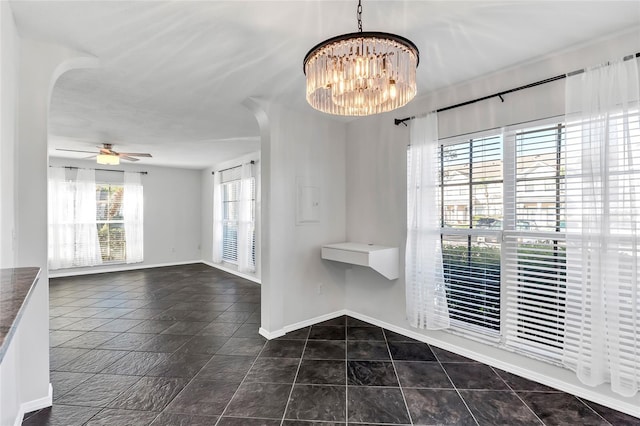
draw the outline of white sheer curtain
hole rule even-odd
[[[143,188],[141,180],[141,174],[137,172],[125,172],[124,177],[123,212],[125,233],[126,249],[126,263],[135,263],[144,261],[144,228],[143,223],[144,211]]]
[[[407,207],[408,221],[405,268],[407,317],[411,325],[418,328],[437,329],[447,328],[450,324],[444,276],[438,207],[437,175],[438,141],[438,128],[437,113],[432,113],[425,117],[412,120],[410,128],[410,148],[408,166],[408,203]]]
[[[212,261],[215,263],[222,263],[223,239],[223,222],[222,199],[222,195],[221,172],[215,172],[214,175],[213,202],[213,222]]]
[[[253,164],[242,164],[240,186],[239,203],[238,238],[237,244],[238,256],[238,270],[241,272],[251,272],[255,271],[255,265],[253,259],[253,242],[255,225],[253,215],[253,192],[254,187],[253,170]]]
[[[94,266],[102,263],[96,221],[97,217],[96,198],[95,170],[91,169],[78,169],[75,185],[75,258],[74,262],[75,266]]]
[[[94,266],[102,263],[96,221],[96,195],[95,170],[78,169],[75,181],[67,180],[65,168],[54,167],[50,169],[48,186],[49,190],[48,221],[49,236],[48,243],[49,269],[56,269],[89,266]]]
[[[566,87],[567,159],[566,176],[567,275],[564,362],[570,368],[574,369],[582,382],[594,386],[610,381],[612,391],[628,397],[633,396],[638,390],[640,382],[640,314],[638,275],[640,237],[640,129],[638,112],[640,93],[640,84],[637,59],[632,59],[588,70],[581,74],[567,78]]]
[[[49,168],[48,193],[48,247],[49,269],[57,269],[66,268],[74,266],[75,241],[74,210],[74,184],[66,179],[66,168],[56,167]]]

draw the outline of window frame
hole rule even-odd
[[[437,162],[439,180],[437,184],[439,189],[440,226],[440,233],[445,271],[445,280],[448,268],[446,260],[447,254],[444,242],[446,238],[466,238],[467,255],[466,260],[470,262],[478,243],[484,243],[484,238],[489,237],[496,240],[500,247],[501,235],[501,229],[476,228],[474,221],[474,206],[475,188],[482,185],[493,184],[503,184],[504,178],[504,171],[501,178],[482,181],[473,179],[473,154],[477,152],[473,144],[476,141],[481,143],[490,142],[494,138],[499,138],[499,150],[502,146],[502,135],[494,130],[487,131],[440,139]],[[500,338],[500,306],[502,302],[501,290],[502,286],[500,282],[497,294],[498,310],[498,318],[491,320],[492,314],[485,315],[485,321],[498,328],[479,325],[482,321],[481,319],[474,319],[472,314],[469,322],[454,317],[450,319],[452,327],[450,331],[483,341],[498,342]],[[468,168],[469,172],[464,182],[445,184],[445,147],[468,144]],[[446,207],[445,198],[445,188],[461,188],[455,193],[459,194],[464,193],[468,198],[468,204],[463,213],[467,223],[461,228],[448,227],[445,214]],[[476,268],[469,263],[469,273]],[[447,282],[448,295],[452,289]],[[464,302],[464,297],[460,296],[459,302]],[[491,290],[487,297],[492,298]],[[450,318],[452,312],[450,304]]]
[[[509,313],[513,308],[509,293],[514,285],[509,270],[513,267],[513,255],[510,251],[515,246],[507,240],[520,237],[547,238],[555,248],[559,242],[566,241],[566,230],[562,224],[565,220],[565,213],[559,211],[564,204],[563,181],[564,177],[561,173],[564,159],[561,155],[556,155],[555,162],[556,172],[553,178],[530,179],[535,185],[544,184],[540,189],[547,192],[547,180],[553,180],[555,195],[552,208],[555,212],[555,229],[541,232],[534,228],[519,226],[519,222],[531,220],[523,217],[518,208],[518,198],[525,192],[517,193],[518,184],[527,180],[518,175],[518,148],[516,144],[517,135],[529,132],[538,132],[551,128],[558,128],[558,141],[563,140],[556,146],[560,150],[566,150],[564,117],[553,117],[545,119],[532,121],[511,126],[440,139],[439,143],[442,147],[480,139],[501,136],[502,164],[502,226],[496,229],[478,228],[474,226],[473,211],[473,183],[471,178],[464,184],[469,190],[470,213],[467,211],[468,228],[460,229],[445,227],[445,217],[444,189],[443,156],[441,150],[438,157],[439,183],[440,234],[443,242],[443,236],[454,235],[462,237],[466,236],[468,245],[475,239],[487,235],[495,238],[500,247],[500,278],[499,331],[495,333],[488,333],[486,328],[451,319],[452,326],[448,332],[519,352],[531,357],[554,363],[560,362],[559,354],[542,347],[519,345],[508,339],[509,333],[513,334],[507,319]]]
[[[228,219],[225,217],[227,212],[226,207],[233,203],[237,206],[236,210],[239,216],[239,210],[240,198],[239,200],[241,177],[237,177],[220,183],[222,216],[222,249],[221,256],[223,262],[229,264],[238,266],[238,245],[239,217],[235,219]],[[257,195],[257,181],[256,176],[251,176],[250,181],[252,197],[251,198],[251,219],[254,224],[254,229],[252,239],[251,260],[254,267],[256,262],[255,255],[256,248],[255,245],[255,231]],[[230,225],[235,225],[235,258],[225,257],[227,244],[226,242],[227,230]],[[227,200],[226,195],[228,194],[227,185],[239,185],[235,192],[238,198],[234,200]]]
[[[503,238],[504,244],[507,248],[504,252],[503,265],[504,270],[503,297],[505,308],[502,314],[503,322],[506,326],[502,338],[502,345],[519,353],[554,364],[561,364],[563,342],[556,340],[556,344],[544,344],[540,342],[545,339],[532,333],[548,332],[552,321],[538,329],[527,324],[541,325],[535,321],[548,303],[549,286],[552,279],[533,276],[534,271],[527,270],[527,261],[542,264],[536,267],[550,268],[552,263],[547,260],[549,252],[556,256],[563,251],[558,249],[566,243],[566,230],[561,225],[566,214],[566,205],[564,208],[564,153],[566,153],[566,138],[564,117],[551,117],[553,118],[532,121],[505,129],[505,134],[509,135],[509,154],[513,164],[512,172],[513,180],[509,186],[505,188],[505,203],[509,203],[505,210],[513,211],[508,228],[504,230]],[[518,192],[518,182],[537,181],[554,179],[553,198],[554,230],[524,229],[518,227],[518,221],[530,219],[520,217],[519,194],[526,194],[526,191]],[[555,172],[554,176],[537,179],[518,178],[518,137],[524,135],[553,130]],[[557,295],[556,302],[558,307],[564,299],[561,291],[563,279],[557,277],[566,276],[566,250],[565,255],[559,257],[562,261],[556,264],[557,268],[550,272],[560,285],[556,287]],[[525,314],[521,315],[533,302],[538,303],[535,314],[530,316]],[[562,330],[564,322],[559,315],[560,320],[556,321],[557,330]],[[528,292],[533,283],[537,284],[536,293],[532,295]],[[541,247],[550,246],[551,251],[541,252]],[[535,226],[546,228],[542,222]],[[543,194],[548,189],[542,188]]]
[[[102,245],[100,245],[100,251],[103,264],[122,264],[126,263],[126,235],[124,229],[125,219],[123,215],[122,215],[122,219],[112,220],[107,219],[103,220],[99,219],[99,207],[103,200],[99,200],[96,196],[96,226],[98,229],[98,241],[100,244],[100,228],[105,225],[109,226],[113,224],[118,224],[122,225],[122,229],[123,237],[122,242],[123,246],[121,259],[107,259],[112,256],[108,254],[106,261],[102,249]],[[108,187],[108,196],[106,201],[107,211],[111,205],[110,198],[112,187],[118,187],[122,189],[122,199],[120,202],[120,210],[122,214],[124,200],[124,185],[125,184],[105,181],[100,182],[96,182],[96,194],[98,196],[99,188],[104,186]],[[109,228],[108,237],[107,250],[110,254],[111,233]]]

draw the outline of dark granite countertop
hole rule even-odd
[[[40,269],[36,267],[24,267],[22,268],[12,268],[0,269],[0,362],[2,362],[3,358],[23,314],[33,289],[38,279]]]

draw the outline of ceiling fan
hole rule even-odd
[[[96,157],[98,159],[98,163],[103,164],[118,164],[119,159],[130,161],[139,161],[139,159],[134,157],[147,157],[151,159],[152,155],[148,153],[134,153],[118,152],[113,149],[113,144],[104,142],[102,147],[98,146],[99,152],[80,150],[58,148],[57,150],[62,151],[75,152],[90,153],[95,155],[87,158],[92,158]],[[110,162],[101,162],[101,159],[106,161],[113,160]]]

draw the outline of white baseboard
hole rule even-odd
[[[358,319],[413,339],[441,348],[508,372],[597,403],[625,413],[635,417],[640,417],[640,411],[638,403],[621,401],[614,395],[609,396],[580,383],[573,372],[565,369],[528,358],[518,354],[481,344],[472,344],[475,349],[486,347],[487,351],[475,350],[440,339],[425,335],[410,329],[403,328],[351,310],[340,310],[281,327],[280,330],[269,332],[261,328],[259,333],[268,339],[280,337],[290,332],[344,315]],[[534,364],[528,368],[526,364]]]
[[[596,390],[579,382],[574,373],[566,369],[531,359],[518,354],[487,346],[487,354],[476,351],[441,340],[429,337],[412,330],[396,326],[374,318],[345,309],[344,314],[352,317],[384,328],[407,337],[447,350],[474,360],[525,378],[600,404],[636,417],[640,417],[640,409],[637,403],[621,401],[613,395],[610,397]],[[538,369],[525,367],[522,360],[526,360],[526,364],[539,364],[544,368]],[[503,359],[488,353],[489,352],[500,351],[504,355]],[[546,370],[546,373],[539,370]]]
[[[253,275],[240,272],[231,268],[226,267],[223,265],[214,263],[209,261],[201,260],[199,262],[220,270],[221,270],[256,283],[261,284],[261,279]]]
[[[259,329],[259,334],[266,338],[266,339],[271,340],[285,335],[285,333],[283,329],[277,330],[273,332],[270,332],[265,329],[261,327]]]
[[[309,326],[314,325],[321,322],[336,318],[347,314],[347,310],[339,310],[326,314],[322,315],[306,320],[286,326],[284,326],[282,330],[286,333],[290,332]]]
[[[205,263],[201,260],[193,260],[189,261],[172,262],[153,264],[142,264],[138,263],[130,264],[120,264],[109,266],[102,266],[87,268],[58,270],[48,271],[48,278],[55,278],[75,276],[96,274],[114,272],[119,272],[143,269],[194,264],[201,263]]]
[[[261,335],[269,340],[284,336],[288,333],[299,329],[319,323],[328,320],[344,315],[345,315],[346,311],[342,310],[326,314],[306,320],[286,326],[280,329],[270,332],[265,329],[261,327],[258,331]]]
[[[25,414],[34,411],[39,410],[43,408],[49,407],[53,405],[53,389],[51,383],[49,383],[48,390],[48,395],[45,397],[30,401],[25,402],[21,404],[14,423],[14,426],[20,426],[22,423]]]
[[[185,265],[201,263],[206,265],[232,274],[256,283],[261,284],[261,280],[254,275],[243,273],[227,267],[207,261],[201,260],[193,260],[189,261],[172,262],[153,264],[120,264],[108,266],[102,266],[87,268],[56,270],[48,271],[48,278],[56,278],[76,276],[116,272],[121,272],[134,270],[154,268]]]

